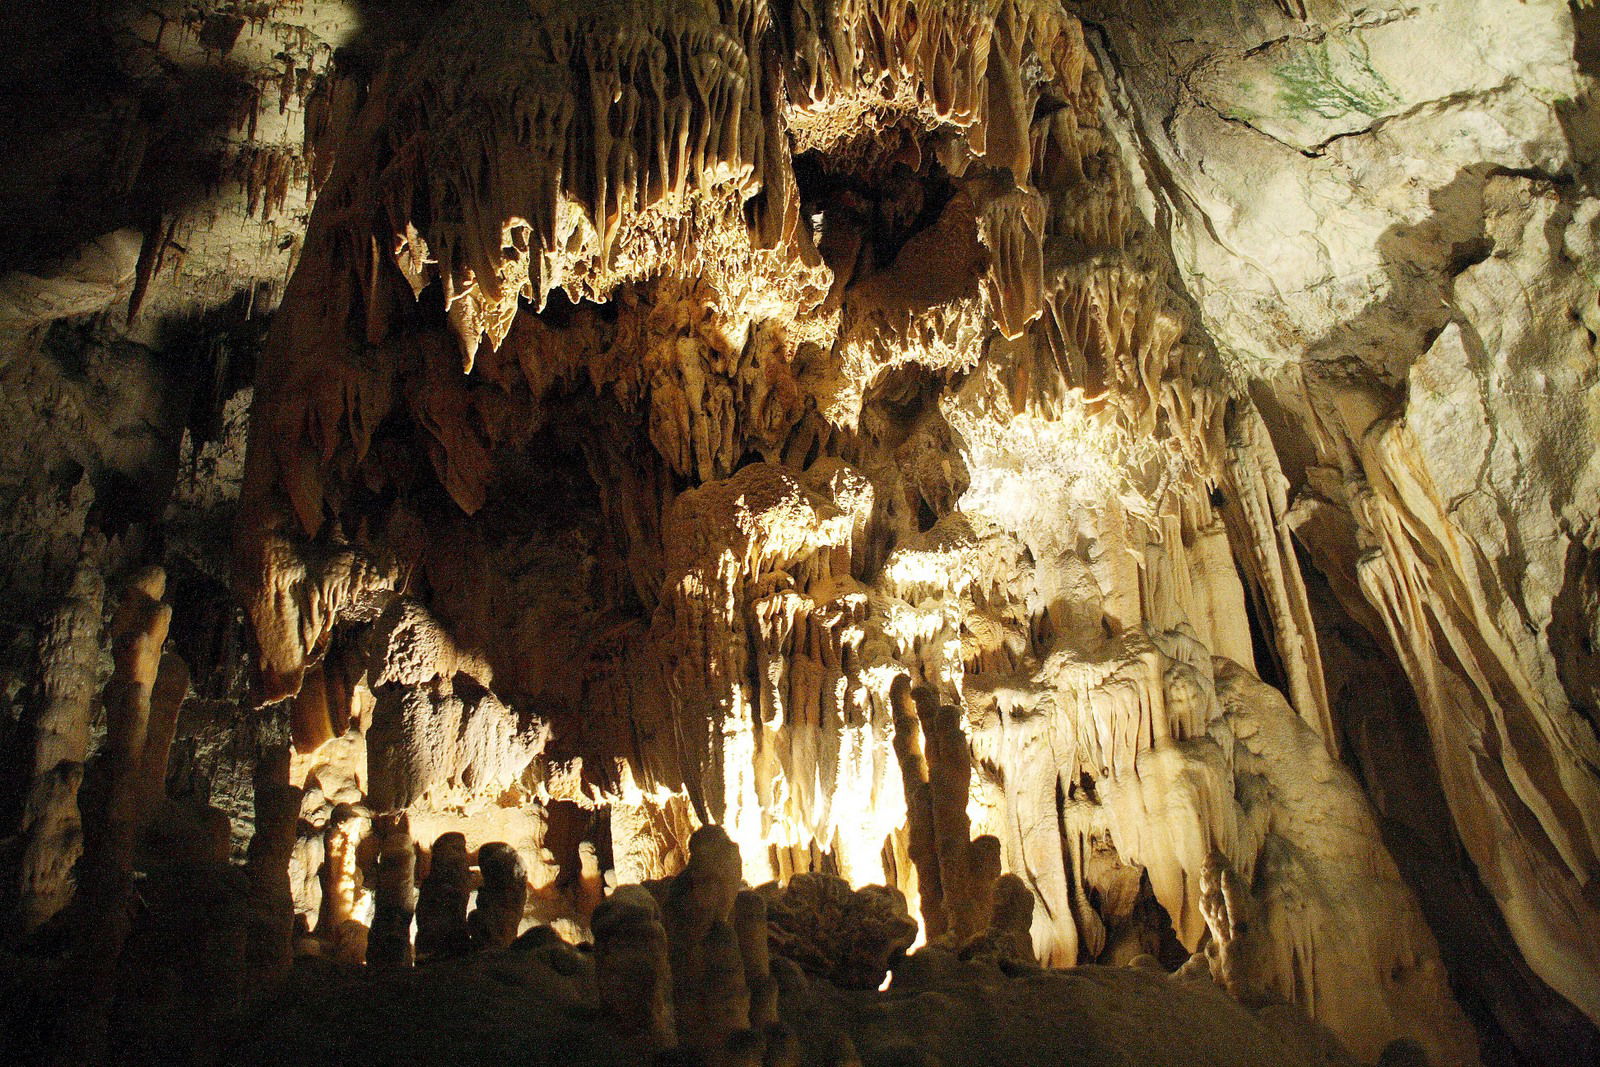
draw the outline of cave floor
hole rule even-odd
[[[1354,1064],[1333,1041],[1286,1007],[1250,1013],[1206,980],[1183,980],[1132,968],[1084,967],[1007,976],[991,964],[963,963],[941,952],[923,952],[904,963],[889,990],[845,991],[793,971],[782,972],[781,1016],[797,1037],[803,1064],[838,1063],[839,1033],[848,1033],[864,1064],[987,1067],[992,1063],[1214,1067],[1299,1064]],[[383,974],[312,959],[298,963],[287,992],[260,1007],[220,1059],[238,1065],[329,1063],[356,1065],[493,1063],[627,1065],[651,1062],[648,1053],[610,1033],[593,994],[593,968],[588,954],[559,946],[503,951],[425,964],[411,971]]]

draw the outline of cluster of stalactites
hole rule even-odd
[[[789,119],[798,150],[837,150],[860,138],[869,123],[886,124],[901,115],[929,129],[945,124],[969,130],[976,155],[989,153],[988,132],[1025,136],[1032,112],[1003,113],[1008,100],[994,101],[1008,79],[1020,83],[1024,58],[1037,61],[1039,78],[1078,88],[1086,68],[1080,28],[1055,4],[1008,0],[957,0],[916,4],[903,0],[790,0],[782,4],[781,26],[789,62],[787,84],[792,111]],[[1027,150],[1008,139],[1003,151]]]
[[[851,575],[872,508],[872,487],[856,470],[826,458],[798,477],[774,465],[752,463],[729,480],[684,493],[666,518],[669,570],[650,635],[670,701],[646,698],[634,701],[629,712],[634,721],[665,726],[675,743],[638,752],[641,783],[649,790],[682,787],[746,849],[747,874],[756,882],[771,875],[767,845],[834,850],[846,871],[869,881],[882,878],[881,852],[900,804],[889,777],[888,719],[861,650],[867,593]]]
[[[921,168],[926,152],[964,186],[935,226],[913,238],[895,264],[854,300],[867,318],[859,340],[885,363],[897,362],[894,343],[875,343],[874,333],[909,334],[910,349],[928,349],[917,361],[956,366],[971,359],[972,343],[951,347],[947,338],[926,337],[928,308],[915,308],[908,323],[902,302],[913,292],[944,322],[934,332],[949,334],[964,291],[930,292],[941,271],[980,279],[984,326],[1017,339],[1040,317],[1057,282],[1045,269],[1052,237],[1093,249],[1121,248],[1132,227],[1125,178],[1109,156],[1100,123],[1102,88],[1079,25],[1054,6],[1007,2],[990,4],[843,3],[829,7],[794,4],[784,25],[791,40],[789,127],[798,150],[816,149],[831,167],[869,171],[888,162]]]
[[[397,327],[411,321],[406,306],[436,285],[463,364],[470,371],[485,337],[495,348],[508,338],[524,301],[541,308],[552,290],[602,302],[626,282],[662,277],[695,277],[726,314],[785,322],[785,337],[829,342],[836,321],[824,306],[830,274],[802,217],[790,142],[804,148],[807,108],[833,98],[795,95],[811,55],[824,57],[839,85],[906,84],[922,118],[907,161],[918,170],[928,150],[969,187],[954,223],[979,284],[891,324],[891,333],[927,335],[887,361],[878,343],[855,361],[846,342],[847,382],[870,382],[886,361],[970,367],[993,320],[1011,338],[1038,320],[1056,283],[1044,264],[1051,239],[1113,247],[1128,232],[1128,208],[1100,124],[1101,84],[1077,23],[1045,3],[839,4],[817,12],[810,38],[803,6],[753,3],[608,3],[579,15],[563,5],[484,1],[460,6],[427,43],[379,78],[340,143],[340,165],[327,181],[264,362],[245,497],[251,527],[275,526],[260,508],[282,512],[281,492],[304,534],[317,535],[362,463],[379,423],[401,400],[393,368],[420,359],[431,383],[403,396],[440,442],[440,480],[469,514],[483,502],[483,465],[437,377],[430,343]],[[859,413],[859,394],[850,403],[819,402],[827,418],[845,426]],[[700,474],[728,465],[696,450],[675,462]],[[517,360],[536,394],[552,374]],[[916,257],[930,263],[947,252],[920,242]],[[609,359],[606,374],[632,380],[624,360]],[[873,319],[855,332],[868,339],[881,333]],[[726,333],[743,337],[747,324],[730,321]]]
[[[542,308],[548,293],[560,287],[576,298],[604,300],[624,281],[664,274],[724,276],[733,290],[750,271],[792,278],[776,285],[802,301],[818,258],[801,219],[790,151],[851,152],[848,140],[907,118],[918,130],[957,130],[965,141],[949,160],[958,173],[973,159],[997,174],[1010,173],[981,203],[982,238],[994,257],[985,279],[989,302],[1002,331],[1014,337],[1042,310],[1042,249],[1049,209],[1039,189],[1084,183],[1104,142],[1097,128],[1098,81],[1077,23],[1049,4],[968,2],[918,6],[894,2],[784,5],[776,33],[766,3],[727,1],[715,4],[609,4],[580,18],[564,7],[517,12],[495,2],[469,6],[388,88],[375,133],[379,174],[376,213],[352,209],[348,220],[375,219],[371,250],[354,229],[340,238],[374,328],[388,311],[378,278],[380,253],[392,260],[417,294],[437,280],[468,369],[483,338],[499,346],[524,300]],[[1126,217],[1097,208],[1082,219],[1061,217],[1097,245],[1115,245],[1127,228]],[[347,190],[343,195],[355,209],[363,193]]]
[[[766,4],[750,0],[720,2],[600,4],[578,9],[555,3],[514,11],[494,2],[470,6],[411,66],[389,100],[382,133],[390,160],[379,180],[381,208],[394,261],[417,294],[437,279],[469,370],[482,337],[497,347],[508,333],[522,299],[542,308],[548,293],[561,287],[574,297],[604,300],[621,281],[661,274],[716,273],[727,265],[709,254],[717,231],[736,229],[749,250],[792,246],[798,219]],[[747,233],[744,208],[758,194]]]

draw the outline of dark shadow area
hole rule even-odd
[[[248,20],[270,19],[272,4],[207,4],[182,19],[141,18],[147,7],[138,0],[103,0],[97,3],[11,4],[1,26],[13,44],[0,57],[0,138],[8,157],[0,171],[0,263],[36,270],[96,236],[127,226],[149,234],[164,218],[200,202],[223,182],[238,178],[226,172],[222,141],[231,133],[252,131],[252,118],[266,91],[250,70],[229,56]],[[368,76],[386,52],[415,42],[449,5],[448,0],[366,0],[352,4],[360,21],[356,33],[335,55],[334,72]],[[161,47],[168,35],[190,34],[207,61],[178,65]],[[312,79],[330,72],[295,71]]]
[[[1581,72],[1591,77],[1600,77],[1600,8],[1574,0],[1569,0],[1575,32],[1574,57]]]
[[[1600,554],[1575,541],[1569,545],[1562,588],[1552,603],[1552,616],[1547,635],[1557,659],[1558,671],[1567,696],[1593,729],[1600,733]]]

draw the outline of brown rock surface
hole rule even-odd
[[[1340,1063],[1316,1020],[1364,1062],[1565,1064],[1600,1056],[1600,621],[1597,311],[1600,14],[1561,0],[1071,2],[1051,0],[153,0],[20,11],[20,46],[0,52],[0,216],[0,922],[37,997],[18,1011],[68,1031],[57,1060],[110,1048],[215,1062],[267,996],[320,1019],[311,991],[352,1015],[475,993],[466,1057],[559,1046],[580,1063],[649,1055],[724,1064],[1033,1062],[1055,1040],[1082,1057]],[[334,1027],[311,1023],[299,1062],[349,1059]],[[401,1057],[407,1041],[362,1032],[374,1057]],[[549,1000],[510,1008],[493,982]],[[131,594],[103,620],[103,586]]]

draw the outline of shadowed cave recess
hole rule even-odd
[[[0,64],[5,266],[0,288],[0,1061],[51,1064],[504,1063],[814,1067],[989,1064],[1558,1065],[1600,1061],[1600,362],[1600,214],[1594,11],[1556,0],[591,0],[113,0],[17,15],[19,47]]]

